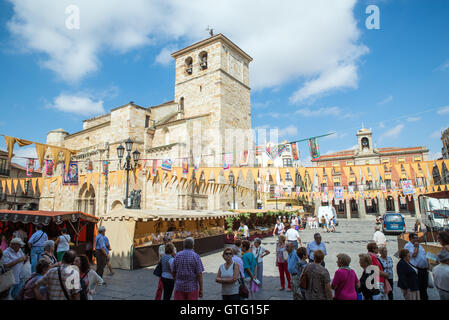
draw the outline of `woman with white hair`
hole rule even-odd
[[[57,261],[57,259],[54,254],[55,244],[53,240],[48,240],[44,242],[43,246],[44,250],[39,259],[43,259],[47,261],[49,264],[49,269],[59,266],[62,263]]]

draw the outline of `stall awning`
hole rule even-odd
[[[119,208],[110,212],[110,213],[101,217],[101,219],[105,221],[124,220],[145,221],[162,220],[186,220],[195,219],[193,220],[210,219],[225,218],[230,216],[237,215],[237,213],[226,211],[191,210],[140,210]]]
[[[90,222],[97,223],[100,218],[78,211],[42,211],[38,210],[36,211],[14,210],[0,210],[0,221],[7,222],[5,221],[28,223],[48,225],[51,222],[55,222],[56,224],[60,224],[64,222],[69,220],[75,223],[79,218]]]

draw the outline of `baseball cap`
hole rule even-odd
[[[18,244],[22,246],[26,245],[25,244],[22,240],[21,238],[14,238],[10,241],[10,245],[14,244]]]

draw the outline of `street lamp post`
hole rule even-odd
[[[232,209],[235,209],[235,188],[236,188],[235,184],[235,180],[233,175],[231,172],[231,176],[230,174],[229,179],[233,189],[233,204]]]
[[[125,159],[126,161],[123,168],[127,172],[126,185],[126,189],[125,208],[130,208],[129,199],[129,171],[133,170],[137,165],[140,157],[140,153],[137,149],[133,152],[132,153],[132,157],[134,161],[134,167],[132,166],[131,161],[131,152],[133,144],[132,140],[128,138],[129,139],[125,141],[125,148],[121,145],[117,148],[117,152],[120,163],[119,165],[121,169],[121,162],[124,155],[124,152],[126,148],[127,154],[127,155]]]

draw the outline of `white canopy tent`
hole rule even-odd
[[[110,263],[113,268],[128,269],[132,269],[133,254],[136,225],[139,222],[143,222],[163,220],[175,221],[178,220],[191,220],[216,219],[225,218],[234,215],[238,215],[238,213],[218,211],[196,210],[140,210],[119,208],[112,211],[108,214],[101,217],[99,225],[106,227],[106,234],[109,240],[112,250]]]

